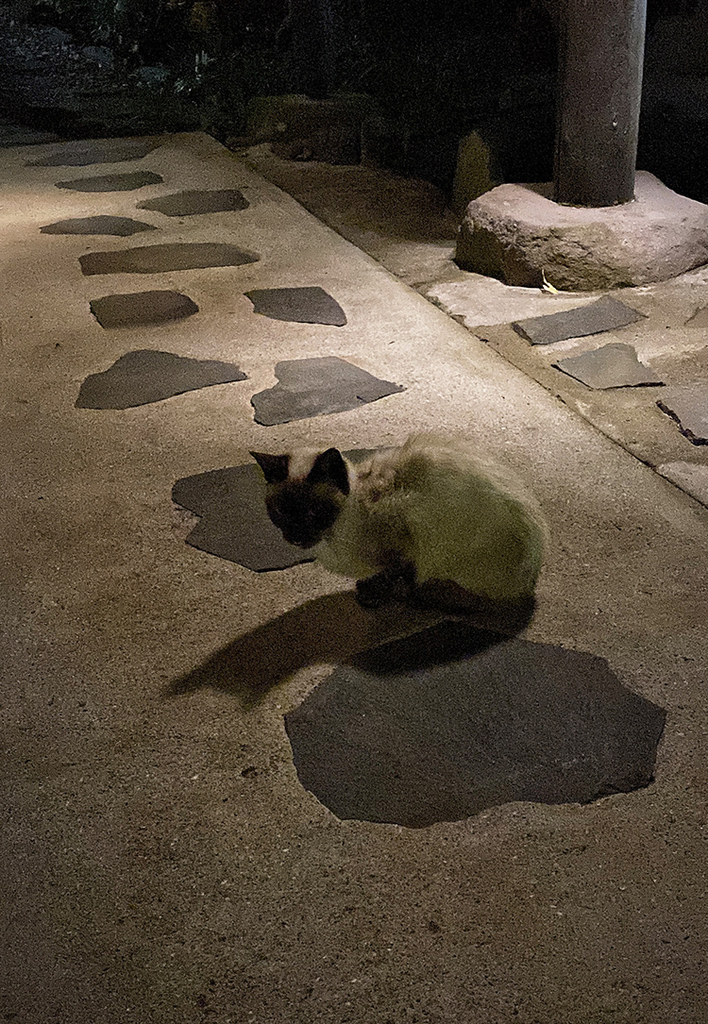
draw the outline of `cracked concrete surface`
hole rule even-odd
[[[96,248],[90,237],[41,235],[40,225],[69,217],[135,215],[136,193],[81,193],[53,188],[61,169],[24,165],[51,147],[2,150],[2,411],[6,478],[3,512],[3,684],[2,1013],[25,1024],[195,1024],[204,1020],[304,1024],[455,1022],[542,1024],[703,1024],[706,1000],[706,653],[708,524],[704,507],[644,463],[684,461],[688,441],[659,410],[590,391],[551,368],[549,361],[598,339],[534,350],[507,326],[511,319],[579,304],[577,297],[510,293],[481,278],[467,294],[447,257],[450,239],[381,241],[391,265],[404,263],[433,298],[458,289],[448,315],[219,145],[199,134],[169,137],[138,164],[165,179],[140,191],[140,199],[179,190],[241,188],[249,209],[172,221],[146,212],[166,242],[224,242],[260,252],[258,264],[155,273],[150,284],[190,295],[200,312],[177,322],[105,330],[89,313],[106,284],[81,274],[77,257]],[[586,805],[505,804],[462,821],[417,829],[338,819],[298,783],[283,720],[333,669],[356,653],[429,624],[431,615],[393,607],[374,614],[357,607],[346,584],[313,564],[261,575],[183,544],[195,520],[172,504],[171,488],[179,478],[246,462],[248,452],[296,443],[370,448],[397,443],[413,429],[461,430],[529,476],[549,518],[553,540],[527,639],[605,658],[622,684],[668,711],[652,785]],[[348,360],[407,389],[357,409],[267,428],[253,422],[249,395],[272,386],[277,361],[328,355]],[[149,347],[196,359],[236,360],[250,378],[129,410],[75,409],[80,382],[130,351]],[[704,301],[704,270],[677,281],[624,294],[648,319],[616,333],[662,373],[699,358],[703,346],[681,326]],[[248,289],[317,285],[336,296],[348,318],[344,327],[278,322],[254,315]],[[111,282],[124,294],[145,288],[144,275],[117,274]],[[479,294],[481,319],[469,303]]]

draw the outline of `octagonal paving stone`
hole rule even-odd
[[[665,711],[622,685],[602,658],[474,628],[469,622],[446,622],[368,652],[350,664],[340,666],[284,719],[300,782],[339,818],[393,823],[415,828],[467,818],[489,807],[513,801],[581,803],[646,786],[652,781],[657,747],[665,721]]]

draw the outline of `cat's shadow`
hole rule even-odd
[[[415,608],[397,603],[374,610],[360,608],[351,591],[317,597],[257,627],[218,650],[205,661],[168,685],[167,695],[172,697],[191,693],[208,686],[235,696],[245,709],[261,703],[268,693],[305,667],[318,664],[347,662],[390,641],[416,634],[417,640],[410,645],[410,655],[400,667],[405,671],[453,660],[486,648],[521,632],[531,618],[533,607],[512,611],[493,609],[453,617],[438,608]]]

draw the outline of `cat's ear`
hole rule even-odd
[[[263,472],[267,483],[270,484],[276,484],[284,481],[288,478],[289,470],[289,455],[275,455],[251,451],[250,454],[256,460]]]
[[[350,490],[349,476],[345,460],[337,448],[332,447],[317,456],[307,478],[309,483],[317,483],[324,482],[336,486],[344,495],[348,495]]]

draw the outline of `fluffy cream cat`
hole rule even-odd
[[[311,549],[319,562],[331,571],[357,579],[357,598],[370,607],[431,581],[452,582],[473,596],[497,602],[519,602],[532,598],[543,557],[547,529],[538,504],[509,470],[478,456],[475,443],[459,438],[423,434],[411,436],[400,448],[383,450],[361,462],[351,462],[334,447],[322,452],[301,449],[280,456],[251,452],[261,467],[267,481],[266,502],[269,516],[288,542]]]

